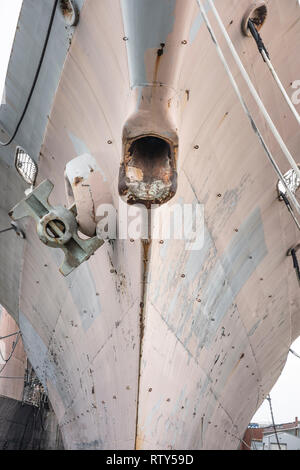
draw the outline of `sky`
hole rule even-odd
[[[291,353],[289,353],[287,361],[282,373],[270,393],[271,400],[275,424],[294,421],[296,415],[300,420],[300,359],[295,356]],[[251,422],[261,424],[270,423],[272,422],[269,404],[266,399],[252,418]],[[300,356],[300,337],[291,345],[291,349]]]
[[[9,60],[15,33],[19,15],[22,3],[22,0],[0,0],[0,100],[3,96],[5,80]]]

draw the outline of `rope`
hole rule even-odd
[[[48,43],[53,24],[57,5],[59,0],[55,0],[47,32],[42,51],[38,66],[36,72],[29,94],[23,111],[15,129],[12,135],[7,142],[0,142],[0,146],[6,147],[6,146],[10,145],[16,136],[22,122],[26,113],[34,91],[40,72],[41,68],[44,58]]]
[[[216,37],[213,31],[205,11],[202,5],[201,0],[197,0],[203,19],[206,25],[212,40],[216,47],[219,56],[222,62],[238,98],[250,122],[253,129],[259,140],[262,145],[265,152],[279,178],[286,190],[298,213],[300,214],[300,207],[298,202],[294,195],[291,191],[284,177],[274,159],[268,147],[251,114],[242,96],[238,86],[231,72],[227,62]],[[297,174],[300,172],[297,166]]]
[[[231,52],[235,61],[238,66],[241,73],[250,91],[260,110],[264,116],[270,128],[270,129],[278,143],[285,156],[294,170],[300,180],[300,171],[296,163],[279,133],[266,109],[257,92],[235,49],[233,44],[215,7],[213,0],[207,0],[212,10],[221,30]],[[197,0],[199,6],[201,10],[207,19],[206,14],[201,3],[201,0]],[[297,209],[300,214],[299,206],[297,203]]]
[[[264,61],[267,65],[274,79],[280,90],[290,109],[294,115],[299,125],[300,125],[300,117],[296,109],[287,93],[282,84],[270,60],[270,57],[261,37],[256,28],[252,20],[249,20],[248,25],[250,31],[258,47],[258,49]]]

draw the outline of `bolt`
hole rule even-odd
[[[195,145],[194,148],[194,149],[198,150],[196,149],[199,149],[199,145]]]
[[[187,43],[187,41],[186,40],[183,40],[182,39],[181,44],[186,45]]]
[[[128,37],[124,36],[123,39],[125,41],[129,40],[128,39]]]

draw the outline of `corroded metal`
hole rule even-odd
[[[244,15],[242,22],[242,30],[245,35],[251,37],[251,34],[248,25],[250,18],[255,25],[255,26],[258,31],[262,28],[267,18],[268,9],[267,11],[267,5],[265,1],[256,1],[250,5]]]
[[[76,206],[78,228],[84,234],[90,237],[94,236],[96,233],[97,224],[101,218],[98,212],[102,205],[113,204],[111,189],[103,172],[97,163],[96,159],[91,154],[82,154],[67,163],[65,172],[66,186],[66,194],[69,205],[75,204]]]

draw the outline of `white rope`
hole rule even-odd
[[[300,171],[297,165],[283,140],[266,109],[257,92],[251,81],[249,76],[242,63],[229,36],[219,15],[215,7],[213,0],[207,0],[214,14],[230,50],[239,68],[241,73],[247,84],[249,89],[259,108],[263,114],[270,128],[270,129],[281,148],[283,152],[299,179],[300,179]],[[199,7],[201,3],[201,0],[198,0]]]
[[[203,19],[205,23],[213,41],[216,47],[218,53],[235,91],[238,98],[246,114],[250,121],[251,125],[259,139],[269,159],[279,178],[286,190],[298,213],[300,214],[300,206],[297,200],[294,195],[291,191],[284,177],[274,159],[258,128],[255,123],[247,106],[243,98],[236,82],[231,72],[224,55],[221,49],[217,39],[213,31],[205,11],[201,2],[201,0],[197,0]],[[298,166],[297,168],[298,172],[299,172]]]
[[[299,125],[300,125],[300,117],[295,107],[283,86],[271,62],[267,56],[266,52],[263,49],[261,52],[266,63],[272,75],[280,90],[288,105],[295,117]]]

